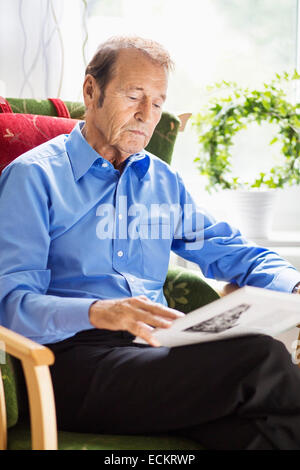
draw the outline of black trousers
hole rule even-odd
[[[251,335],[232,339],[171,348],[139,345],[132,342],[133,336],[128,333],[94,329],[80,332],[71,338],[48,346],[55,353],[55,363],[50,369],[53,381],[59,430],[119,434],[142,434],[167,432],[192,438],[200,442],[208,449],[300,449],[300,369],[293,363],[287,350],[281,342],[265,335]]]

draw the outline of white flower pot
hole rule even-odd
[[[236,190],[228,191],[227,195],[228,209],[228,213],[232,222],[242,233],[245,237],[255,239],[266,239],[271,233],[275,203],[278,192],[272,189],[268,190],[258,190]]]

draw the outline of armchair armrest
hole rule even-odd
[[[219,287],[218,292],[221,297],[222,297],[227,295],[239,289],[239,286],[235,284],[231,283],[224,283],[224,285]]]
[[[192,115],[192,113],[184,113],[179,115],[178,116],[178,117],[180,121],[181,125],[180,123],[179,131],[182,132],[184,131],[186,126],[187,122]]]
[[[21,361],[24,372],[28,394],[30,414],[32,447],[33,450],[57,450],[57,430],[55,405],[53,389],[49,366],[54,363],[54,355],[51,350],[12,331],[0,325],[0,340],[4,345],[5,352],[15,357]],[[5,449],[7,444],[7,432],[5,402],[3,386],[2,380],[0,380],[0,429],[3,430],[0,442],[0,448]],[[0,379],[2,379],[1,374],[0,370]]]

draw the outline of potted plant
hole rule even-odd
[[[257,238],[267,238],[271,222],[272,204],[277,189],[300,184],[300,104],[294,104],[288,100],[282,85],[289,85],[294,81],[300,79],[300,75],[296,71],[292,74],[285,72],[281,75],[276,74],[276,78],[269,83],[264,83],[262,90],[243,88],[239,87],[236,83],[223,81],[214,85],[213,90],[223,92],[221,97],[214,96],[210,99],[206,110],[193,116],[192,123],[197,132],[199,145],[199,155],[194,159],[201,175],[206,175],[208,182],[206,188],[209,192],[221,190],[226,190],[236,196],[233,209],[245,216],[240,221],[240,227],[246,236]],[[240,177],[233,174],[231,149],[233,145],[233,137],[241,130],[246,128],[250,122],[255,122],[261,125],[262,121],[277,124],[277,131],[270,143],[271,145],[278,141],[281,145],[281,152],[284,158],[283,164],[273,166],[268,173],[260,172],[253,181],[242,181]]]

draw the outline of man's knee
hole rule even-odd
[[[257,335],[253,335],[253,337],[249,336],[249,340],[250,356],[253,357],[254,361],[263,366],[264,365],[274,369],[274,371],[279,368],[282,370],[290,367],[294,368],[294,365],[292,361],[292,358],[285,345],[280,341],[268,335],[262,334]]]
[[[256,336],[255,349],[261,354],[267,358],[268,356],[274,360],[276,359],[279,363],[292,363],[291,356],[286,347],[282,342],[268,335],[261,334],[261,335]]]
[[[260,384],[269,382],[273,384],[280,376],[281,380],[286,375],[296,376],[300,374],[300,369],[293,364],[292,358],[284,344],[280,341],[268,335],[260,334],[256,334],[237,338],[229,343],[227,347],[225,345],[220,352],[223,356],[222,363],[224,367],[224,373],[225,375],[226,364],[230,361],[229,369],[233,372],[231,376],[242,383]]]

